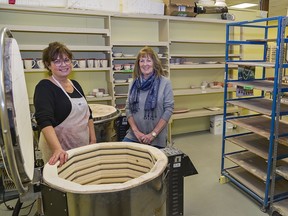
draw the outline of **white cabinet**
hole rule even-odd
[[[226,22],[221,20],[203,19],[188,19],[176,17],[169,19],[169,33],[170,51],[169,56],[170,62],[169,66],[170,70],[170,77],[174,91],[175,101],[175,109],[181,111],[182,109],[187,111],[180,114],[174,114],[172,117],[172,133],[175,134],[186,132],[204,130],[209,129],[209,120],[210,116],[223,114],[223,81],[225,65],[225,34]],[[235,108],[228,111],[234,112],[238,110]],[[233,92],[235,88],[229,88],[229,91]],[[212,83],[219,84],[218,86],[212,86]],[[231,55],[231,57],[239,57],[239,55]],[[200,86],[205,84],[205,88]]]
[[[108,66],[104,68],[74,68],[70,78],[79,81],[86,95],[95,88],[104,88],[111,96],[109,97],[89,99],[87,101],[104,101],[111,105],[113,92],[109,84],[111,81],[110,70],[110,55],[111,51],[110,42],[110,32],[109,23],[110,17],[105,15],[97,15],[84,12],[80,14],[66,11],[66,12],[49,11],[44,9],[32,12],[26,9],[14,10],[8,6],[1,8],[0,19],[0,27],[6,27],[11,30],[19,45],[21,53],[23,59],[30,58],[37,59],[41,59],[42,51],[50,42],[57,41],[61,42],[67,45],[73,53],[75,59],[107,59],[109,62]],[[42,79],[48,76],[46,69],[37,69],[36,65],[33,69],[25,69],[25,76],[28,87],[29,100],[31,104],[34,91],[35,85]]]
[[[125,104],[127,97],[129,85],[129,79],[132,78],[132,72],[138,52],[145,46],[149,46],[153,48],[155,52],[163,55],[160,59],[164,68],[167,70],[168,64],[168,58],[169,46],[167,37],[168,35],[168,21],[165,17],[151,16],[111,16],[111,31],[112,59],[112,63],[113,86],[115,97],[115,105],[124,112]]]
[[[172,133],[176,134],[209,129],[209,117],[213,115],[222,114],[223,94],[223,88],[207,88],[202,92],[200,86],[203,81],[208,82],[214,81],[223,83],[225,54],[225,21],[219,19],[193,18],[166,16],[142,15],[124,15],[92,11],[54,8],[34,8],[34,12],[24,7],[16,7],[9,5],[1,5],[0,14],[0,27],[8,27],[12,32],[20,47],[23,58],[41,59],[42,50],[51,42],[55,41],[64,42],[73,52],[75,59],[86,59],[107,60],[107,67],[87,68],[74,68],[70,78],[78,80],[87,96],[95,88],[103,88],[110,96],[99,98],[86,98],[91,103],[102,103],[119,107],[124,113],[124,106],[127,96],[129,84],[127,80],[132,77],[132,71],[121,68],[115,69],[115,65],[133,65],[139,50],[146,46],[152,47],[157,53],[162,54],[160,59],[167,75],[171,80],[174,92],[176,109],[187,108],[190,112],[173,114],[172,119]],[[42,79],[48,76],[47,71],[42,69],[25,70],[25,76],[28,88],[28,93],[32,103],[35,85]],[[230,51],[230,58],[239,58],[239,52]],[[220,109],[212,111],[204,107],[220,107]],[[113,56],[112,53],[122,53],[122,56]],[[233,86],[228,91],[233,92]],[[231,112],[238,111],[231,108]],[[197,87],[191,90],[191,86]]]

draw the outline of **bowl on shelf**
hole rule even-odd
[[[122,70],[123,69],[123,65],[121,64],[115,64],[114,66],[114,70]]]
[[[124,57],[135,57],[135,55],[133,54],[123,54]]]
[[[117,104],[116,107],[118,109],[125,109],[126,104]]]
[[[92,95],[86,95],[86,98],[94,98],[96,96]]]
[[[157,54],[159,58],[163,57],[163,54],[159,53]]]
[[[128,81],[124,79],[117,79],[119,80],[114,80],[114,83],[126,83]]]
[[[182,63],[185,65],[189,65],[198,64],[198,63],[190,61],[186,61]]]
[[[96,95],[96,97],[103,97],[104,93],[103,95],[103,92],[97,92]]]
[[[122,57],[123,54],[120,52],[118,53],[113,53],[113,56],[116,57]]]
[[[129,64],[124,64],[124,70],[130,70],[131,69],[131,65]]]

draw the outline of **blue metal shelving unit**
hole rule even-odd
[[[288,105],[281,104],[281,95],[288,91],[288,84],[282,83],[282,79],[285,69],[288,65],[284,58],[285,47],[288,41],[286,28],[288,20],[288,17],[281,16],[250,21],[234,22],[226,25],[226,57],[225,76],[224,99],[223,134],[222,148],[221,175],[227,178],[241,190],[245,192],[259,202],[264,211],[268,210],[272,203],[288,198],[288,180],[277,174],[275,172],[279,160],[288,157],[288,123],[280,120],[282,116],[288,114]],[[242,96],[236,95],[230,96],[227,91],[227,85],[231,83],[245,89],[252,89],[254,95],[245,95],[245,90]],[[235,77],[236,71],[231,69],[229,65],[238,65],[238,74],[240,70],[246,73],[252,73],[256,67],[255,77],[251,76],[246,80],[240,79]],[[238,116],[227,116],[227,104],[242,107],[244,111]],[[275,62],[267,62],[267,57],[268,44],[272,42],[276,44]],[[238,51],[242,51],[240,59],[233,59],[229,58],[230,51],[238,47]],[[254,52],[258,51],[261,57],[246,57],[245,52],[252,48]],[[226,131],[226,126],[227,122],[237,125],[237,129],[228,134]],[[241,147],[241,150],[233,151],[227,149],[232,149],[234,144]],[[270,92],[272,98],[268,100],[265,96],[266,92]],[[277,38],[269,38],[273,30]],[[273,78],[267,79],[271,72]],[[233,161],[232,165],[226,161]],[[260,38],[255,39],[255,36],[260,36]],[[230,75],[234,72],[234,76]]]

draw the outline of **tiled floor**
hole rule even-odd
[[[265,216],[269,215],[262,212],[258,203],[256,203],[245,194],[240,191],[230,183],[222,184],[219,183],[221,158],[221,135],[213,135],[208,132],[203,132],[199,133],[195,133],[186,135],[177,136],[173,139],[176,147],[188,155],[195,166],[199,174],[193,176],[185,177],[185,193],[184,191],[185,199],[184,207],[185,211],[183,215],[188,216]]]
[[[261,212],[260,206],[246,195],[240,191],[230,183],[222,184],[219,183],[221,154],[221,136],[217,135],[213,135],[207,132],[200,133],[196,133],[178,136],[174,136],[173,140],[176,148],[181,149],[184,153],[188,155],[195,166],[199,174],[191,176],[185,177],[184,204],[184,215],[187,216],[264,216],[269,214]],[[0,216],[11,216],[13,212],[7,210],[3,203],[0,206]],[[30,214],[28,214],[30,209],[28,207],[22,210],[19,215],[34,215],[35,211],[35,205]],[[15,199],[6,203],[12,206],[15,206]],[[23,206],[27,206],[31,203],[24,203]]]

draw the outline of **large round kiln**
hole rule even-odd
[[[102,143],[85,146],[68,151],[69,159],[62,167],[57,168],[57,164],[52,166],[46,163],[43,173],[43,178],[47,186],[44,186],[43,195],[43,199],[45,215],[65,215],[76,216],[83,215],[87,216],[91,215],[108,216],[155,216],[166,215],[166,195],[165,172],[168,160],[165,154],[158,149],[147,145],[123,142],[112,142],[108,143]]]
[[[117,141],[117,130],[116,126],[115,121],[121,114],[121,111],[112,106],[100,104],[89,104],[90,108],[91,108],[93,117],[95,130],[97,141],[98,142],[102,142]]]

